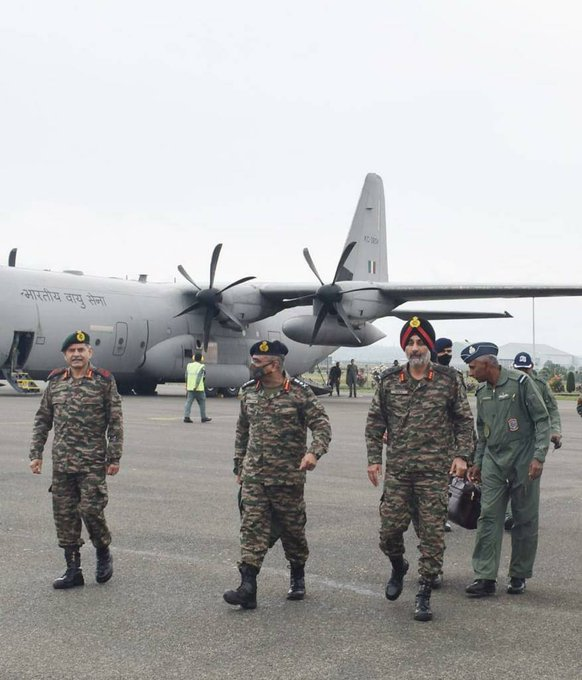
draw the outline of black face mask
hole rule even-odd
[[[449,365],[452,359],[452,355],[450,354],[442,354],[444,355],[437,356],[437,360],[438,364],[445,366]]]
[[[251,365],[250,370],[252,378],[256,380],[259,380],[264,377],[265,373],[265,368],[273,362],[270,362],[262,366],[255,366]]]

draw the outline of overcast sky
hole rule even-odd
[[[12,247],[17,247],[19,267],[83,270],[87,273],[173,280],[181,262],[197,282],[207,281],[210,256],[215,243],[224,242],[217,278],[226,283],[247,274],[266,281],[311,281],[313,277],[301,254],[307,245],[323,278],[332,278],[365,175],[374,171],[383,177],[387,203],[389,272],[391,281],[582,284],[582,91],[582,5],[576,2],[438,0],[433,2],[318,0],[275,1],[100,0],[4,2],[0,15],[0,224],[4,264]],[[532,301],[500,300],[429,305],[436,307],[510,311],[516,320],[436,322],[437,333],[455,339],[532,342]],[[536,301],[536,341],[582,355],[582,298]],[[402,322],[391,319],[378,322],[394,345]]]

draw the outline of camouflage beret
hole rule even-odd
[[[271,341],[262,340],[262,341],[255,343],[250,349],[250,355],[253,356],[269,355],[284,356],[288,354],[288,349],[286,345],[277,340],[271,342]]]
[[[89,334],[82,330],[77,330],[66,337],[61,346],[61,351],[64,352],[70,346],[74,344],[90,344],[90,338]]]

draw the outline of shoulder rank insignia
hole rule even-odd
[[[68,373],[68,369],[64,367],[63,367],[52,370],[48,376],[47,380],[51,380],[63,374]]]
[[[310,389],[308,384],[296,377],[292,377],[286,381],[286,384],[292,383],[297,385],[305,389]]]
[[[108,370],[100,368],[94,367],[92,367],[94,372],[98,374],[107,380],[112,380],[113,376],[112,375]]]

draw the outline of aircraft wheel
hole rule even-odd
[[[209,398],[216,397],[218,394],[218,388],[212,387],[206,387],[205,389],[206,397]]]
[[[135,394],[142,396],[152,396],[157,394],[156,390],[157,382],[153,380],[141,380],[135,383],[134,388]]]
[[[117,388],[120,395],[125,395],[123,396],[132,395],[133,393],[133,385],[129,383],[122,381],[117,381]]]
[[[224,397],[233,398],[237,397],[239,393],[239,387],[225,387],[220,390]]]

